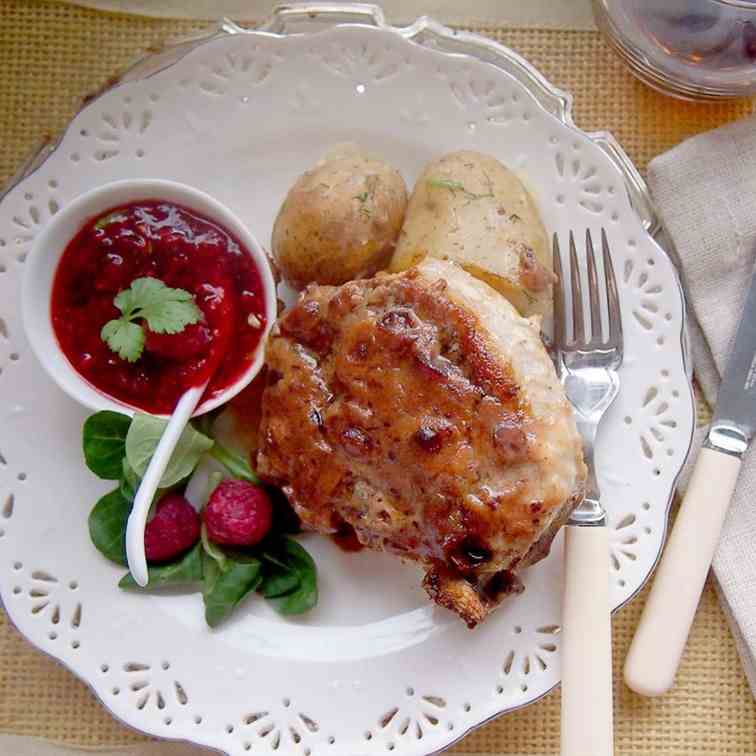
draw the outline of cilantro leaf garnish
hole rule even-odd
[[[141,357],[145,342],[144,325],[154,333],[176,334],[182,332],[186,326],[199,322],[202,318],[202,312],[196,304],[191,293],[183,289],[167,287],[159,278],[143,277],[133,281],[129,289],[121,291],[114,299],[114,304],[122,313],[121,317],[107,322],[101,330],[101,338],[120,358],[133,363]]]
[[[101,337],[112,351],[116,353],[122,359],[132,363],[139,359],[144,348],[145,336],[141,325],[119,318],[107,322],[101,331]]]

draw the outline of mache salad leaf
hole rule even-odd
[[[313,608],[318,602],[317,573],[315,562],[305,548],[292,538],[284,537],[282,541],[282,547],[273,557],[267,551],[264,555],[267,570],[260,589],[262,593],[279,613],[285,615],[294,615],[303,613]]]
[[[131,467],[124,455],[122,462],[122,474],[120,480],[119,488],[123,496],[130,501],[134,500],[140,484],[142,480]]]
[[[115,489],[98,500],[91,512],[88,519],[89,534],[93,544],[109,560],[121,565],[126,565],[125,540],[126,525],[132,506],[132,501],[124,497],[119,489]]]
[[[203,576],[202,553],[201,545],[199,541],[194,547],[178,560],[164,565],[150,566],[148,570],[148,584],[142,589],[135,581],[129,572],[119,581],[119,587],[126,590],[149,590],[174,585],[187,585],[199,583]]]
[[[220,569],[214,559],[205,554],[205,566],[209,561],[217,567],[211,567],[207,570],[203,587],[203,596],[205,604],[205,617],[207,624],[211,627],[215,627],[234,611],[235,607],[257,588],[261,580],[261,563],[259,559],[252,557],[238,557],[233,560],[228,560],[225,571]]]
[[[83,427],[83,451],[87,466],[94,474],[103,479],[110,480],[119,480],[122,474],[122,461],[125,455],[125,443],[131,420],[128,416],[117,412],[105,410],[95,413],[86,420]]]
[[[125,454],[129,465],[137,476],[143,477],[167,425],[167,420],[155,416],[138,413],[133,418],[126,437]],[[188,424],[182,433],[160,481],[159,488],[167,488],[173,486],[191,474],[203,454],[213,447],[214,441]]]

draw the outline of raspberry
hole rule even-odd
[[[151,562],[166,562],[186,551],[196,543],[200,535],[200,524],[198,514],[188,501],[179,494],[169,493],[158,502],[153,517],[147,524],[145,530],[145,549],[147,560]]]
[[[218,544],[241,546],[251,546],[260,542],[269,531],[272,523],[272,506],[267,493],[261,488],[245,481],[227,480],[221,482],[212,493],[204,513],[204,518],[209,539]]]
[[[204,323],[197,323],[186,326],[181,332],[174,334],[158,334],[147,330],[145,349],[150,352],[167,359],[183,361],[199,356],[208,350],[212,339],[210,329]]]

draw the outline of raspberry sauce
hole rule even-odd
[[[67,246],[58,265],[53,286],[51,310],[54,331],[62,349],[72,366],[94,387],[117,400],[153,414],[170,414],[186,389],[203,383],[213,374],[203,400],[212,398],[232,384],[249,367],[265,327],[265,306],[262,278],[252,257],[230,233],[194,212],[170,203],[151,200],[114,208],[89,221]],[[146,346],[140,358],[131,364],[109,349],[99,333],[106,322],[121,315],[112,300],[140,277],[156,277],[169,286],[190,291],[203,314],[203,321],[172,335],[146,333]]]

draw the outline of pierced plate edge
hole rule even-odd
[[[555,117],[566,127],[587,137],[601,149],[621,173],[631,205],[650,239],[672,263],[682,307],[680,343],[694,421],[682,463],[671,485],[665,509],[664,530],[654,562],[639,587],[612,611],[617,612],[637,595],[652,575],[660,559],[669,526],[669,514],[679,478],[690,454],[695,430],[695,404],[689,342],[687,301],[679,272],[676,253],[656,211],[646,182],[614,136],[608,131],[585,132],[577,127],[572,117],[572,95],[551,84],[535,67],[519,54],[498,42],[475,33],[451,29],[427,16],[422,16],[406,27],[396,27],[386,23],[382,9],[376,5],[357,3],[332,4],[324,3],[295,3],[278,5],[264,22],[254,29],[248,29],[224,18],[213,27],[194,36],[164,41],[162,47],[136,59],[98,89],[84,97],[68,124],[56,137],[43,139],[0,191],[0,201],[21,182],[37,171],[56,150],[72,121],[80,111],[102,95],[124,83],[144,79],[175,64],[191,51],[222,36],[266,34],[280,37],[310,33],[338,26],[370,26],[394,32],[410,42],[455,56],[476,58],[512,75],[526,87],[541,108]],[[517,706],[503,709],[460,733],[459,737],[428,756],[447,750],[475,730],[503,714],[513,712],[539,701],[559,686],[559,682],[538,697]],[[116,715],[99,696],[93,687],[62,660],[37,645],[32,645],[62,665],[85,683],[112,716],[131,729],[135,729]],[[8,613],[10,625],[16,627]],[[180,738],[174,742],[191,742]]]

